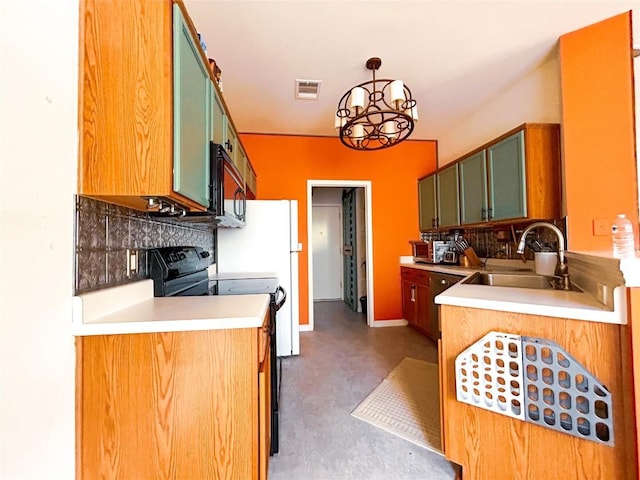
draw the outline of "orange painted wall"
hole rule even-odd
[[[358,152],[343,146],[338,138],[276,135],[241,134],[241,138],[258,176],[257,198],[261,200],[276,199],[297,199],[299,208],[298,229],[299,241],[303,243],[303,253],[299,256],[300,302],[300,324],[308,324],[308,293],[307,180],[371,180],[372,199],[374,304],[375,320],[402,319],[399,259],[400,255],[411,255],[409,240],[419,238],[417,178],[436,170],[437,144],[432,141],[406,141],[392,148],[370,152]]]
[[[592,227],[594,219],[604,219],[611,223],[618,213],[625,213],[635,226],[636,239],[638,239],[638,191],[635,154],[633,90],[633,69],[631,51],[631,11],[561,36],[559,45],[562,87],[563,131],[566,206],[569,249],[579,251],[606,251],[611,249],[610,235],[595,236]]]

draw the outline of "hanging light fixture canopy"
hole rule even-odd
[[[377,150],[395,145],[406,139],[411,133],[418,118],[417,103],[412,97],[410,89],[400,80],[376,79],[375,75],[381,64],[381,58],[374,57],[367,60],[366,68],[372,71],[373,80],[357,85],[343,95],[339,102],[334,124],[335,128],[339,129],[340,139],[347,147],[359,150]]]

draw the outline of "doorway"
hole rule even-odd
[[[308,254],[309,302],[309,325],[305,330],[314,330],[314,301],[325,300],[343,300],[354,310],[365,314],[368,326],[374,326],[373,299],[371,201],[371,181],[308,180],[307,184]],[[331,230],[339,232],[336,236]]]
[[[312,230],[313,234],[311,242],[313,246],[313,297],[313,301],[342,300],[342,291],[341,287],[343,280],[342,271],[342,254],[340,246],[342,241],[341,207],[336,205],[313,204],[312,209],[313,213],[312,224]]]

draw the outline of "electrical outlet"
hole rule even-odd
[[[609,220],[605,219],[593,219],[593,236],[607,236],[611,234],[611,224]]]
[[[126,268],[126,273],[127,277],[131,277],[138,272],[138,251],[133,249],[127,249],[126,252],[127,263]]]
[[[601,303],[606,305],[608,298],[608,289],[606,285],[601,283],[597,283],[597,289],[596,294],[597,300]]]

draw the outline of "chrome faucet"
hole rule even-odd
[[[556,265],[555,274],[558,281],[556,285],[558,289],[570,290],[571,286],[567,263],[565,255],[564,240],[564,236],[561,230],[553,224],[546,222],[536,222],[526,227],[521,236],[517,251],[518,254],[523,254],[525,249],[525,243],[527,235],[534,229],[540,227],[544,227],[548,228],[554,232],[558,239],[558,261]]]

